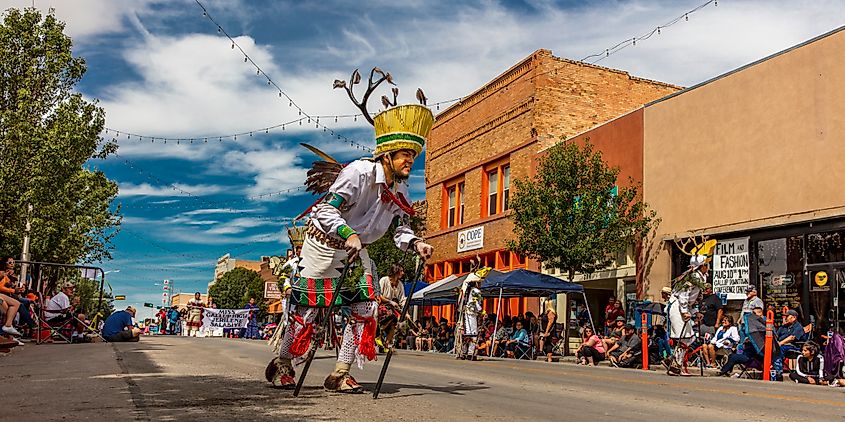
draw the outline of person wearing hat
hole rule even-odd
[[[764,303],[758,296],[757,288],[753,285],[748,285],[745,290],[747,296],[743,303],[742,308],[740,321],[740,325],[744,324],[746,317],[752,313],[754,309],[758,307],[762,309],[764,308]]]
[[[796,345],[804,336],[804,330],[799,321],[800,314],[795,309],[790,309],[785,313],[786,319],[785,323],[778,328],[776,333],[777,341],[780,346],[782,353],[789,358],[795,358],[800,352],[800,347]]]
[[[690,264],[688,269],[684,274],[673,281],[672,292],[667,306],[669,326],[669,337],[675,341],[674,358],[669,358],[664,362],[668,375],[690,375],[685,366],[686,362],[684,358],[689,347],[695,339],[692,316],[696,312],[695,306],[706,283],[706,278],[709,271],[708,257],[704,255],[693,255],[690,259]]]
[[[609,333],[602,341],[605,347],[604,350],[610,350],[624,334],[624,328],[626,324],[626,318],[620,315],[615,318],[612,325],[609,329]]]
[[[702,315],[702,320],[700,326],[700,334],[705,337],[702,339],[709,341],[716,333],[717,325],[721,323],[722,318],[724,314],[724,306],[718,295],[714,293],[712,283],[706,283],[704,287],[703,296],[699,309]]]
[[[61,291],[52,297],[45,305],[45,312],[44,312],[47,322],[54,325],[62,321],[70,320],[72,317],[72,303],[71,296],[73,296],[75,285],[70,282],[65,282],[62,286]],[[78,298],[73,299],[74,304],[78,304]]]
[[[124,310],[114,312],[105,320],[102,331],[102,335],[105,340],[109,342],[122,342],[139,341],[141,333],[140,329],[134,327],[133,320],[136,314],[136,308],[129,306]]]
[[[476,352],[476,348],[478,340],[478,326],[479,318],[485,314],[482,305],[482,298],[480,288],[482,282],[490,271],[490,267],[483,267],[469,274],[466,278],[462,286],[460,298],[462,303],[461,310],[461,314],[459,318],[460,324],[460,332],[461,336],[460,349],[457,354],[456,359],[477,360]]]
[[[356,160],[344,166],[323,153],[318,154],[326,160],[315,162],[306,182],[309,191],[325,195],[310,210],[310,217],[298,265],[299,270],[291,279],[292,322],[286,327],[278,357],[269,363],[265,371],[266,380],[284,388],[295,388],[293,359],[307,354],[315,328],[316,308],[326,308],[335,303],[351,308],[351,323],[346,326],[335,368],[324,381],[325,390],[346,393],[359,393],[364,390],[349,373],[353,361],[362,368],[364,361],[376,359],[375,347],[378,283],[373,280],[375,269],[365,247],[382,238],[395,222],[394,243],[401,250],[416,253],[424,260],[431,256],[433,248],[414,233],[410,226],[410,218],[416,214],[409,200],[408,181],[414,162],[420,155],[434,122],[433,112],[425,106],[413,104],[393,106],[371,118],[366,109],[366,101],[374,89],[383,81],[393,82],[391,76],[374,67],[370,75],[367,92],[359,104],[352,89],[362,81],[356,70],[349,81],[335,81],[334,88],[344,88],[375,129],[375,151],[373,156]],[[356,268],[348,272],[357,276],[339,280],[347,260],[354,260]],[[339,298],[328,299],[337,283],[343,283]],[[375,74],[382,75],[376,82],[372,81]],[[424,94],[417,97],[424,103]]]

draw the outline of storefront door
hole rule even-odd
[[[816,318],[817,329],[839,331],[845,328],[845,264],[838,263],[836,264],[824,264],[808,265],[810,283],[810,311]]]

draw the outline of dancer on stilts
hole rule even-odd
[[[699,297],[704,288],[709,267],[709,258],[705,255],[693,255],[690,259],[689,269],[681,276],[673,281],[672,292],[667,307],[668,311],[669,329],[670,338],[675,342],[673,356],[666,358],[664,364],[667,368],[667,374],[672,375],[691,376],[687,368],[686,355],[696,337],[693,327],[692,317],[697,313],[696,305]]]
[[[490,267],[483,267],[469,274],[465,280],[461,292],[461,302],[463,305],[461,311],[461,324],[462,330],[461,337],[460,350],[457,355],[457,359],[463,359],[477,361],[476,351],[479,320],[485,313],[482,306],[482,298],[480,289],[481,283],[490,271]]]
[[[357,69],[348,83],[335,80],[334,88],[345,88],[349,96],[376,130],[376,147],[374,157],[356,160],[344,166],[322,153],[324,160],[315,162],[306,182],[309,191],[326,194],[311,210],[307,232],[300,258],[298,274],[292,278],[291,301],[295,306],[291,311],[293,320],[285,331],[279,356],[270,362],[265,373],[267,380],[286,388],[296,387],[292,360],[307,353],[316,327],[314,322],[319,308],[331,308],[332,304],[351,307],[352,322],[346,326],[335,370],[325,379],[324,386],[329,392],[362,393],[362,388],[349,373],[353,361],[362,367],[364,360],[375,360],[375,338],[378,285],[373,279],[375,271],[365,247],[382,237],[395,222],[394,242],[400,249],[415,252],[426,260],[434,250],[409,228],[409,217],[416,213],[408,200],[407,182],[414,161],[420,154],[434,121],[433,113],[423,105],[395,105],[398,89],[393,88],[394,102],[383,96],[382,101],[390,108],[371,118],[366,106],[369,97],[380,83],[387,81],[392,84],[392,77],[375,67],[370,73],[367,91],[359,103],[351,89],[362,81]],[[348,273],[358,275],[339,280],[348,260],[355,260],[360,267]],[[342,283],[338,297],[331,297],[337,283]],[[417,98],[424,104],[425,96],[418,89]],[[376,73],[380,76],[377,81],[372,81]]]

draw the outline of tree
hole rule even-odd
[[[401,264],[405,268],[406,278],[414,277],[415,269],[415,260],[412,258],[417,255],[411,251],[407,253],[396,247],[393,238],[396,226],[395,222],[391,226],[387,233],[381,238],[367,247],[367,251],[370,257],[374,261],[379,276],[382,277],[387,275],[391,266],[396,263]],[[425,201],[420,201],[413,204],[416,211],[416,215],[410,218],[410,225],[416,234],[420,236],[424,235],[425,221]]]
[[[74,88],[86,71],[85,59],[72,56],[72,39],[63,33],[64,24],[51,13],[44,16],[35,9],[8,9],[0,26],[0,190],[5,195],[0,211],[0,254],[19,255],[27,216],[32,220],[31,252],[33,259],[66,263],[110,259],[111,241],[120,222],[119,209],[111,210],[110,205],[118,191],[117,184],[106,178],[102,172],[85,168],[90,159],[103,159],[116,151],[116,143],[104,141],[99,135],[104,128],[104,110],[93,102],[86,101]]]
[[[220,308],[231,309],[242,308],[246,303],[250,297],[255,297],[257,304],[263,295],[263,286],[264,282],[258,272],[243,268],[236,268],[227,272],[214,283],[209,290],[209,294],[213,299],[214,303]],[[259,284],[261,287],[261,294],[256,294]],[[266,311],[266,304],[263,309]]]
[[[649,232],[657,216],[642,202],[638,188],[633,182],[627,187],[617,186],[618,168],[611,168],[604,162],[600,151],[595,151],[588,138],[583,148],[574,143],[563,143],[550,148],[547,155],[540,160],[537,173],[532,179],[515,180],[515,188],[511,202],[516,239],[509,242],[509,247],[515,252],[543,262],[546,266],[561,270],[572,280],[576,272],[588,274],[611,265],[614,255],[635,243]]]

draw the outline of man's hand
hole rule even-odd
[[[682,317],[683,321],[689,321],[691,318],[691,314],[687,312],[683,312],[685,313],[682,313]]]
[[[359,237],[357,234],[353,234],[346,239],[345,244],[346,249],[348,253],[348,257],[351,259],[355,258],[363,247]]]
[[[422,241],[415,242],[415,250],[420,257],[425,260],[429,259],[433,253],[433,247],[430,245]]]

